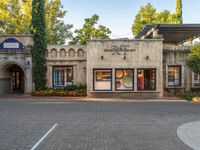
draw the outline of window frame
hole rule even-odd
[[[72,79],[73,80],[69,81],[68,76],[68,71],[66,71],[66,80],[67,83],[72,83],[73,85],[74,79],[74,67],[71,65],[69,66],[66,66],[66,70],[67,70],[67,67],[70,67],[72,70]]]
[[[74,83],[74,66],[73,65],[59,66],[61,65],[58,66],[52,66],[52,82],[53,88],[62,88],[68,85],[73,85]],[[56,67],[59,68],[65,68],[66,70],[65,83],[67,83],[67,85],[65,85],[59,86],[55,85],[55,77],[54,79],[55,73],[55,69]],[[67,67],[72,67],[72,82],[68,82],[67,75]],[[70,83],[72,84],[69,84]]]
[[[192,73],[192,87],[199,88],[200,86],[200,74],[193,72]],[[195,80],[195,75],[198,75],[198,80]]]
[[[137,91],[156,91],[157,90],[157,68],[137,68]],[[141,90],[138,88],[138,70],[150,70],[153,69],[155,71],[155,89],[146,89],[144,88],[144,90]],[[144,87],[146,87],[144,86]],[[144,83],[145,84],[145,83]]]
[[[182,66],[180,65],[170,65],[166,67],[168,68],[167,71],[168,71],[167,74],[167,82],[168,80],[167,85],[169,87],[181,87],[182,85]],[[179,84],[180,85],[174,85],[175,79],[173,79],[173,85],[169,85],[169,67],[175,67],[180,69],[179,76],[179,81],[180,79]]]
[[[134,68],[116,68],[115,71],[115,84],[114,82],[115,86],[114,84],[115,88],[115,91],[134,91],[134,81],[135,83],[134,78],[134,70],[135,72]],[[132,89],[126,89],[128,90],[124,89],[117,89],[116,82],[117,80],[116,75],[118,70],[131,70],[133,74],[132,81],[133,79],[132,85]]]
[[[112,91],[112,87],[113,81],[112,82],[113,78],[113,76],[112,72],[113,74],[112,68],[93,68],[93,91]],[[95,81],[96,71],[98,71],[99,70],[109,70],[111,73],[111,77],[110,81],[109,81],[111,85],[109,90],[105,89],[106,90],[102,89],[102,90],[95,89],[95,83],[96,79]],[[100,82],[102,81],[97,81]],[[103,82],[105,82],[104,80]],[[108,81],[107,80],[107,82],[108,82]]]

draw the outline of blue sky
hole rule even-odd
[[[175,11],[175,6],[176,0],[61,0],[65,10],[69,11],[68,12],[65,18],[65,23],[69,23],[74,25],[74,29],[79,28],[83,25],[85,17],[86,18],[90,17],[95,13],[99,15],[100,17],[100,23],[110,28],[112,32],[112,33],[111,37],[115,38],[122,37],[131,37],[132,34],[131,29],[135,15],[139,10],[141,6],[147,4],[149,1],[157,10],[161,11],[165,9],[169,10],[173,12]],[[184,23],[200,23],[200,11],[199,13],[200,7],[200,0],[183,0],[183,13]]]

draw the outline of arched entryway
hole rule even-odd
[[[24,71],[20,65],[12,63],[7,63],[9,64],[4,64],[4,65],[0,70],[0,86],[1,90],[0,94],[17,93],[24,93],[25,91],[25,75]]]
[[[16,65],[12,65],[9,69],[9,71],[11,75],[11,89],[12,93],[24,93],[24,73],[22,69],[18,66]]]

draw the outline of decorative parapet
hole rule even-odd
[[[164,44],[163,49],[164,52],[172,51],[176,51],[189,52],[190,50],[190,46],[173,46],[175,45],[165,46]]]
[[[86,46],[84,45],[48,45],[46,52],[46,59],[49,60],[86,60]]]

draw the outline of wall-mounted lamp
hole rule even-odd
[[[27,61],[26,63],[26,67],[29,68],[30,66],[30,61]]]
[[[123,58],[125,60],[127,58],[125,54]]]
[[[84,74],[86,71],[86,67],[84,65],[83,70]]]
[[[147,61],[149,58],[148,54],[145,58]]]
[[[102,61],[104,58],[104,56],[101,56]]]

